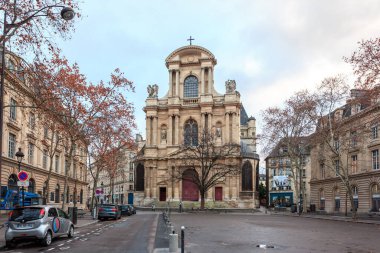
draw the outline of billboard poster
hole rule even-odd
[[[285,187],[289,186],[288,176],[273,176],[273,183],[272,187]]]

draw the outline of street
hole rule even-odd
[[[283,215],[274,215],[259,213],[200,213],[171,213],[170,220],[174,225],[176,233],[180,233],[180,227],[185,225],[185,249],[187,253],[209,253],[216,252],[220,253],[241,252],[287,252],[291,253],[320,252],[339,252],[352,253],[379,252],[377,239],[380,232],[380,225],[349,222]],[[141,211],[136,215],[123,217],[119,220],[113,220],[98,222],[76,229],[74,237],[70,239],[66,237],[55,239],[50,247],[43,247],[36,243],[31,242],[20,244],[12,249],[2,248],[0,252],[26,253],[31,252],[76,252],[81,253],[126,252],[137,253],[168,252],[167,232],[162,217],[159,212]]]
[[[158,215],[141,212],[133,216],[123,217],[119,220],[116,221],[112,220],[95,223],[76,230],[74,237],[70,239],[65,237],[55,239],[49,247],[44,247],[37,243],[30,242],[17,245],[14,249],[10,249],[3,248],[1,252],[16,252],[20,253],[35,252],[78,252],[82,253],[125,252],[140,253],[151,252],[154,244],[154,234],[152,234],[155,226]]]

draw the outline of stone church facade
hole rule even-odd
[[[185,136],[190,132],[200,134],[203,129],[210,129],[215,133],[217,145],[223,145],[228,143],[239,144],[240,154],[233,157],[240,170],[238,175],[228,176],[221,182],[210,189],[206,195],[206,202],[220,202],[231,207],[253,207],[257,205],[258,168],[259,158],[256,152],[256,135],[255,118],[248,117],[240,99],[240,94],[236,89],[236,83],[232,80],[227,80],[225,94],[218,93],[214,88],[214,69],[217,61],[214,55],[208,50],[202,47],[194,45],[188,45],[180,48],[172,52],[166,59],[166,65],[168,69],[169,89],[164,97],[158,98],[158,85],[148,85],[148,96],[144,110],[146,114],[146,144],[139,153],[136,166],[136,191],[143,199],[144,204],[149,204],[155,202],[180,201],[201,201],[197,189],[183,180],[173,180],[170,175],[177,166],[184,166],[175,155],[188,140]]]

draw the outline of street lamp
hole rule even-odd
[[[24,154],[21,150],[21,148],[18,148],[20,149],[16,152],[15,156],[17,157],[18,165],[18,170],[20,173],[21,169],[21,161],[23,160]],[[22,207],[24,207],[24,186],[22,186]]]
[[[4,94],[5,72],[5,67],[6,69],[5,60],[5,52],[6,38],[11,28],[24,25],[23,21],[16,23],[12,22],[7,24],[7,12],[8,11],[4,10],[3,27],[3,39],[1,49],[1,69],[0,92],[0,141],[0,179],[1,179],[2,167],[2,159],[3,151],[2,147],[3,133],[3,124],[4,104]],[[67,21],[73,19],[75,15],[74,11],[71,7],[61,6],[53,6],[49,8],[62,8],[61,13],[61,18]],[[32,15],[28,18],[32,19]],[[0,188],[1,186],[1,180],[0,181]],[[9,37],[12,35],[10,33]]]

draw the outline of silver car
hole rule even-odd
[[[43,246],[47,246],[51,244],[53,238],[64,235],[71,237],[74,235],[74,225],[70,220],[68,215],[62,210],[53,206],[30,206],[28,207],[17,208],[10,212],[5,234],[6,246],[9,248],[19,241],[34,240],[40,240]]]

